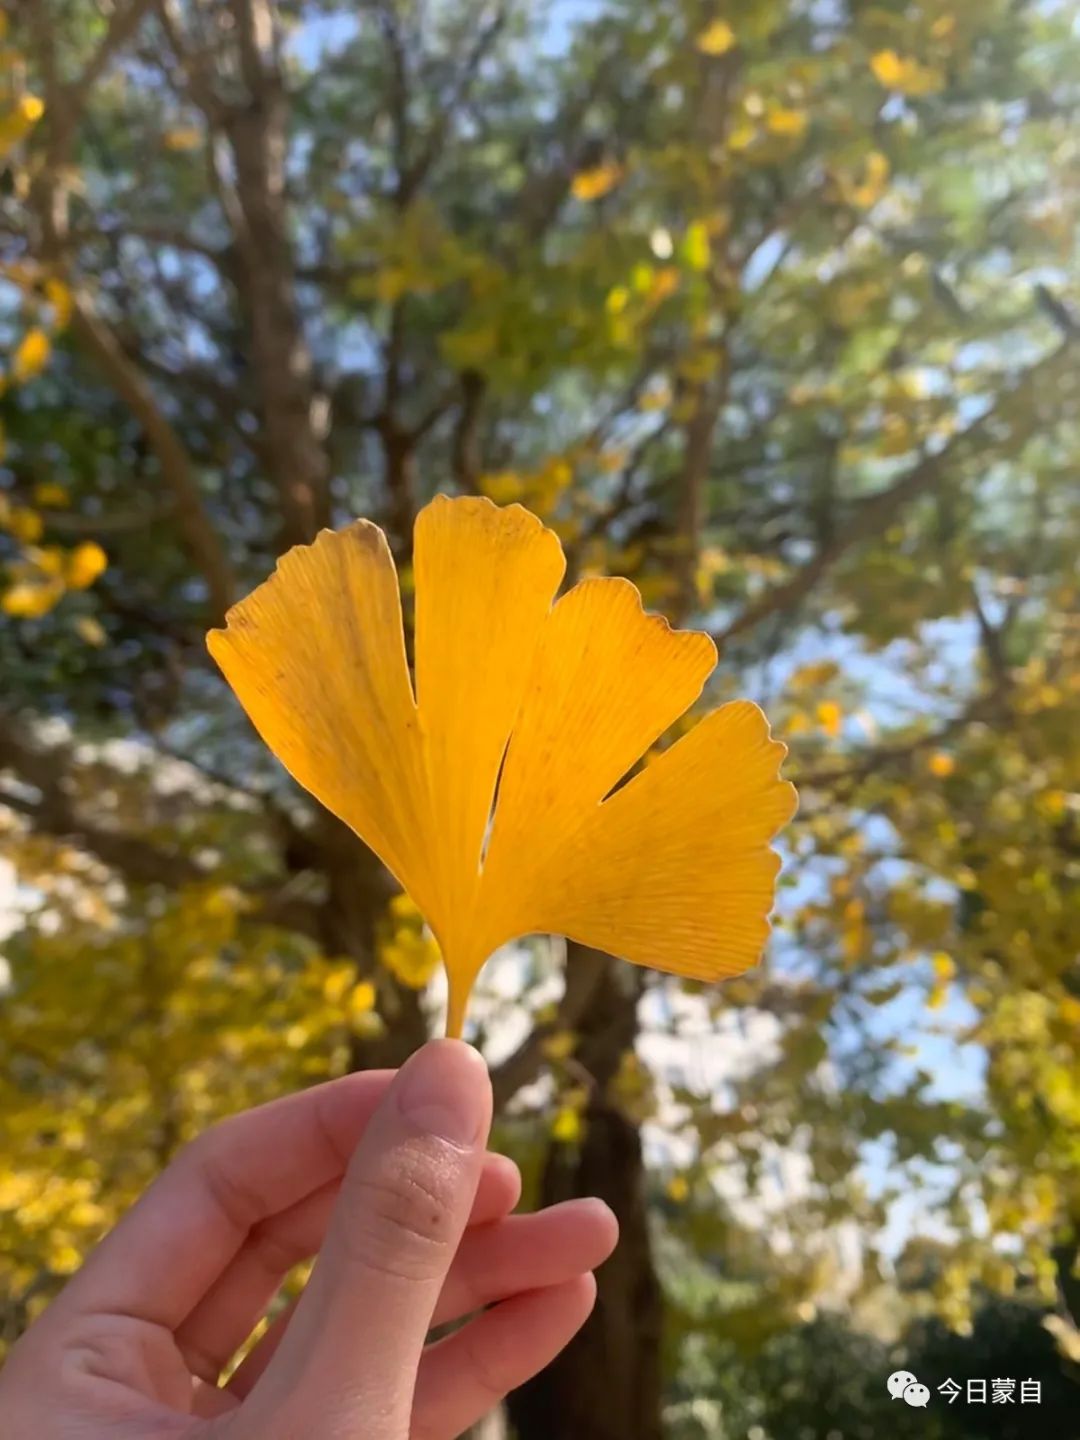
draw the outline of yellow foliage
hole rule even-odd
[[[17,348],[12,360],[12,375],[17,382],[24,383],[37,377],[47,365],[51,352],[51,343],[47,334],[39,327],[33,327],[26,333]]]
[[[876,53],[871,58],[870,65],[874,75],[882,86],[913,98],[923,97],[941,90],[944,84],[944,76],[939,70],[924,65],[914,58],[900,56],[895,50],[887,49]]]
[[[669,1198],[676,1204],[684,1204],[688,1198],[690,1193],[690,1184],[684,1175],[674,1175],[667,1181],[666,1192]]]
[[[40,514],[33,510],[25,507],[14,507],[3,519],[4,526],[15,539],[26,545],[34,545],[41,537],[44,530],[44,523]]]
[[[346,960],[331,966],[324,979],[322,989],[323,996],[330,1005],[339,1005],[356,982],[356,967],[352,961]]]
[[[866,945],[867,933],[865,907],[863,901],[856,896],[844,902],[841,913],[841,930],[842,952],[846,963],[853,964],[863,958]]]
[[[16,102],[0,119],[0,156],[4,155],[25,138],[44,113],[44,104],[39,97],[24,93]]]
[[[891,172],[891,168],[887,157],[879,151],[873,151],[867,158],[860,180],[848,189],[848,195],[852,203],[861,208],[868,209],[878,202],[886,190]]]
[[[167,150],[180,153],[189,152],[199,148],[203,139],[202,131],[197,126],[183,126],[167,130],[163,136],[163,144]]]
[[[951,957],[944,951],[939,951],[930,956],[935,975],[939,981],[945,982],[954,978],[956,969],[955,964]]]
[[[625,310],[630,299],[630,291],[626,286],[620,285],[612,288],[606,297],[605,306],[608,313],[614,315],[620,314]]]
[[[616,187],[624,177],[624,168],[616,162],[609,161],[577,173],[572,179],[571,189],[573,196],[580,201],[588,203],[603,197]]]
[[[479,480],[480,491],[498,504],[507,504],[521,499],[526,492],[526,480],[516,472],[507,470],[482,475]]]
[[[574,1051],[577,1045],[577,1037],[574,1032],[567,1030],[561,1030],[545,1038],[542,1048],[545,1056],[549,1061],[558,1062],[566,1060]]]
[[[357,1020],[374,1010],[376,1002],[376,995],[375,986],[369,981],[361,981],[353,986],[348,995],[347,1013],[352,1020]]]
[[[74,298],[70,289],[64,281],[56,277],[49,277],[44,282],[43,289],[46,301],[52,307],[55,325],[59,329],[64,329],[69,324],[74,308]]]
[[[683,240],[682,253],[688,267],[693,270],[702,272],[708,269],[711,261],[711,247],[708,223],[698,220],[689,226]]]
[[[712,22],[698,34],[695,43],[698,51],[711,56],[720,56],[728,52],[738,43],[735,32],[727,22],[718,18]]]
[[[419,990],[425,988],[437,971],[441,960],[439,948],[435,940],[425,932],[418,916],[416,921],[402,924],[379,945],[379,960],[400,982],[409,988]]]
[[[882,436],[879,448],[881,455],[892,456],[907,454],[912,448],[916,438],[911,426],[905,417],[897,414],[888,414],[882,423]]]
[[[551,1138],[559,1144],[574,1145],[580,1142],[583,1132],[582,1118],[579,1110],[571,1105],[565,1105],[558,1110],[553,1118],[550,1130]]]
[[[90,587],[106,569],[108,563],[106,555],[101,546],[91,540],[77,546],[68,558],[66,577],[67,584],[71,589],[82,590]]]
[[[672,400],[672,391],[670,385],[663,380],[652,383],[644,390],[638,400],[638,408],[644,412],[653,412],[667,409]]]
[[[697,385],[711,378],[717,371],[720,364],[720,357],[714,349],[701,347],[688,353],[678,364],[677,373],[683,379]]]
[[[794,139],[801,139],[806,131],[808,123],[807,111],[781,106],[770,106],[766,112],[766,126],[774,134]]]
[[[77,616],[74,622],[74,628],[81,639],[88,645],[94,648],[103,648],[107,642],[108,637],[104,628],[98,620],[91,616]]]
[[[677,269],[671,265],[658,268],[654,274],[646,299],[651,306],[659,305],[677,291],[681,282],[681,278]]]
[[[948,995],[948,985],[941,981],[937,981],[932,987],[927,996],[926,1006],[928,1010],[935,1011],[943,1007]]]
[[[604,474],[617,473],[625,467],[628,457],[628,453],[625,449],[618,448],[602,451],[598,456],[596,462],[598,470]]]
[[[846,280],[831,291],[829,306],[830,314],[837,324],[849,329],[854,329],[867,319],[869,308],[885,294],[885,287],[881,280],[873,278]]]
[[[816,717],[819,727],[831,738],[836,738],[841,734],[843,723],[843,711],[840,705],[835,701],[827,700],[818,703],[816,710]]]
[[[0,609],[12,618],[31,619],[40,618],[52,610],[65,592],[62,582],[44,580],[39,583],[28,581],[18,582],[7,589],[0,598]]]
[[[1038,794],[1035,798],[1034,803],[1036,811],[1041,817],[1055,824],[1063,820],[1069,808],[1070,796],[1062,789],[1049,789]]]
[[[34,488],[33,493],[34,503],[44,508],[66,508],[70,503],[70,499],[67,489],[62,485],[55,482],[39,482]]]
[[[936,751],[929,758],[928,767],[931,773],[938,778],[947,778],[953,774],[956,768],[956,763],[954,757],[944,751]]]
[[[492,359],[499,347],[499,330],[494,326],[465,324],[461,328],[443,332],[439,340],[439,346],[448,362],[460,369],[481,368]]]
[[[820,661],[805,664],[796,669],[791,675],[788,683],[793,690],[799,691],[812,688],[819,688],[827,684],[837,677],[840,672],[838,665],[832,661]]]
[[[387,265],[378,270],[374,278],[374,292],[377,299],[384,304],[393,304],[410,290],[408,272],[401,265]]]

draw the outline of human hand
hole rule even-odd
[[[460,1041],[438,1041],[425,1046],[398,1071],[351,1075],[224,1121],[190,1145],[153,1185],[14,1348],[0,1378],[0,1440],[450,1440],[552,1359],[586,1319],[596,1295],[591,1270],[609,1255],[617,1239],[614,1217],[598,1200],[573,1201],[532,1215],[512,1216],[521,1183],[513,1163],[484,1151],[491,1120],[491,1091],[483,1059]],[[298,1301],[279,1318],[223,1388],[217,1377],[254,1327],[294,1263],[318,1253],[314,1272]],[[427,1345],[429,1329],[490,1306],[448,1337]]]

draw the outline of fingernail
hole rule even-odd
[[[491,1111],[491,1088],[486,1066],[480,1054],[472,1047],[459,1040],[438,1040],[426,1045],[406,1062],[400,1073],[397,1086],[399,1109],[418,1130],[434,1135],[462,1148],[476,1144],[489,1127]]]

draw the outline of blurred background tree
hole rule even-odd
[[[620,1213],[624,1238],[584,1335],[509,1407],[520,1440],[891,1434],[963,1433],[958,1406],[896,1417],[883,1383],[899,1359],[990,1375],[987,1307],[1006,1304],[1024,1341],[1013,1353],[1065,1416],[1080,1348],[1080,906],[1080,630],[1077,623],[1080,60],[1076,6],[1057,0],[663,0],[14,0],[0,40],[0,317],[4,346],[0,488],[0,903],[8,932],[0,1009],[0,1283],[5,1338],[14,1336],[178,1145],[219,1115],[353,1066],[399,1062],[439,1022],[433,945],[406,899],[356,839],[291,788],[255,740],[205,654],[204,632],[294,544],[360,513],[385,526],[408,586],[411,519],[436,489],[526,503],[562,536],[573,578],[599,571],[630,576],[653,608],[713,632],[722,650],[708,703],[744,693],[766,705],[791,753],[803,810],[789,837],[778,930],[765,965],[716,993],[617,965],[576,945],[527,944],[490,966],[477,1014],[502,1109],[499,1140],[523,1163],[533,1201],[596,1191]]]

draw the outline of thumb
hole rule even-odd
[[[395,1440],[407,1436],[416,1375],[436,1302],[468,1220],[482,1166],[492,1109],[491,1085],[481,1055],[461,1041],[430,1042],[402,1067],[369,1125],[350,1163],[319,1260],[273,1361],[244,1404],[242,1430],[263,1437],[317,1435],[328,1440]]]

